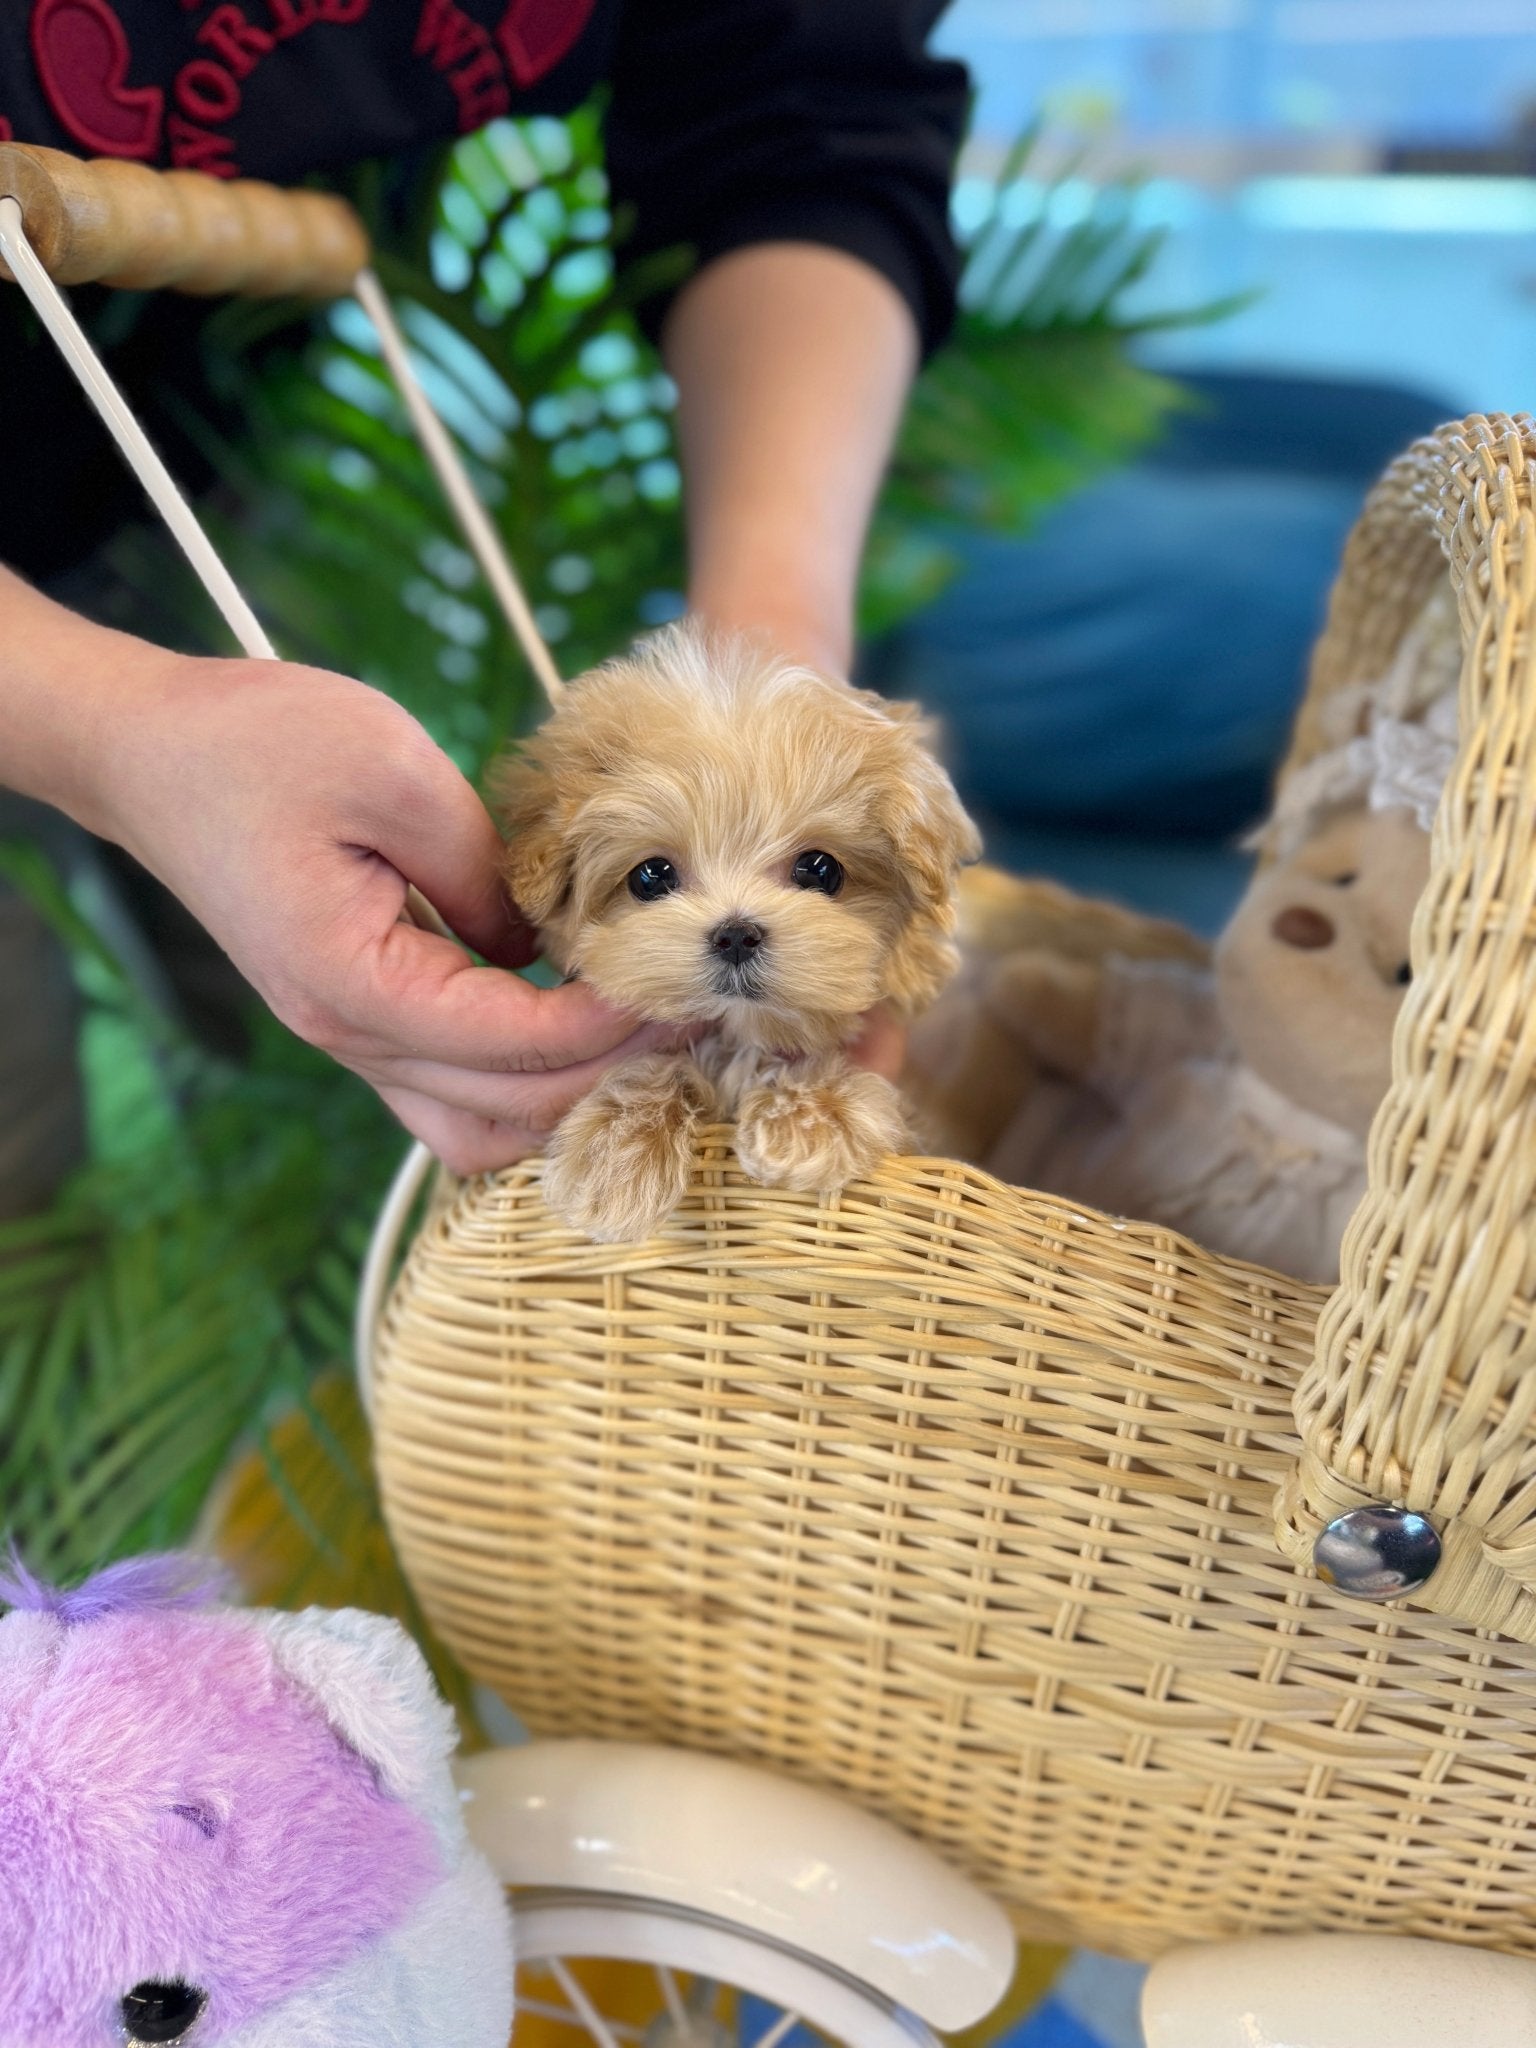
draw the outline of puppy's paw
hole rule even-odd
[[[835,1191],[868,1172],[880,1159],[904,1148],[907,1133],[900,1098],[890,1081],[839,1062],[802,1075],[792,1070],[752,1087],[742,1098],[737,1122],[736,1151],[744,1173],[761,1184],[809,1192]]]
[[[564,1117],[548,1147],[542,1185],[546,1204],[565,1224],[598,1242],[633,1242],[650,1236],[662,1225],[685,1193],[691,1168],[695,1133],[714,1107],[709,1083],[692,1063],[660,1056],[633,1061],[605,1079]]]

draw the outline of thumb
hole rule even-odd
[[[445,755],[439,756],[442,771],[432,778],[433,786],[380,822],[375,848],[418,894],[411,906],[415,922],[428,924],[421,898],[451,932],[495,965],[517,969],[539,954],[538,934],[517,909],[502,883],[505,846],[478,795]]]

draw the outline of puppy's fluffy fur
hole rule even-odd
[[[549,958],[611,1002],[645,1018],[694,1028],[690,1051],[638,1058],[616,1070],[563,1120],[550,1146],[543,1187],[550,1206],[577,1229],[610,1242],[649,1235],[684,1193],[696,1129],[717,1116],[735,1120],[740,1164],[758,1182],[807,1190],[838,1188],[903,1143],[905,1131],[896,1090],[845,1058],[861,1014],[882,1000],[911,1015],[930,1001],[955,966],[953,892],[959,864],[980,852],[977,834],[927,745],[919,714],[768,654],[753,642],[688,624],[668,629],[573,683],[551,718],[497,774],[511,894],[542,929]],[[795,884],[795,861],[810,851],[830,855],[843,871],[836,894]],[[647,861],[664,861],[676,886],[657,900],[636,900],[628,880]],[[744,925],[754,933],[748,956],[733,962],[721,953],[721,932]]]

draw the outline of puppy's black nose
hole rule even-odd
[[[735,920],[719,925],[712,934],[710,943],[715,954],[724,962],[734,966],[743,965],[752,959],[763,942],[765,935],[761,927],[751,921]]]

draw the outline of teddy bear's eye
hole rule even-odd
[[[147,1981],[137,1985],[121,1999],[120,2009],[124,2031],[128,2041],[144,2043],[169,2043],[183,2040],[200,2015],[206,2003],[206,1993],[179,1980],[171,1982]]]
[[[798,887],[835,896],[844,884],[844,870],[834,856],[819,850],[809,850],[799,855],[792,866],[791,878]]]
[[[1411,983],[1412,977],[1411,965],[1405,961],[1399,965],[1393,978],[1396,985],[1405,986]]]
[[[1348,887],[1355,883],[1357,879],[1356,871],[1347,871],[1332,877],[1332,885],[1338,887]]]
[[[630,895],[643,902],[655,901],[677,890],[680,885],[680,878],[673,863],[663,857],[653,856],[644,860],[631,870],[627,879]]]

